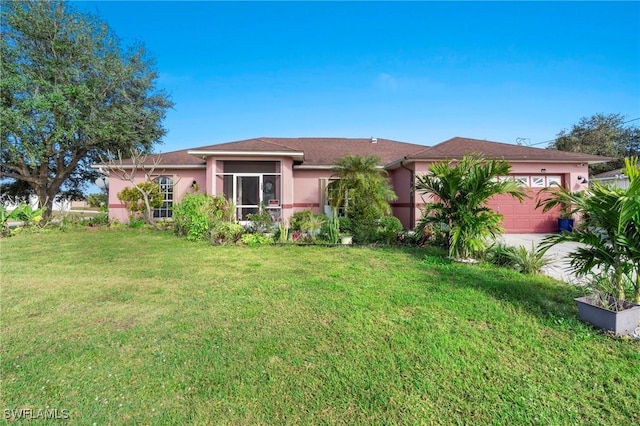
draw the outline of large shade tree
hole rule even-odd
[[[444,229],[450,257],[466,258],[485,249],[487,239],[502,231],[501,223],[503,216],[487,207],[488,200],[495,195],[504,194],[523,200],[527,193],[513,180],[499,178],[509,175],[511,167],[509,163],[499,160],[486,160],[480,156],[469,155],[458,162],[446,161],[432,164],[426,174],[416,176],[415,191],[427,197],[422,216],[417,229],[421,231],[433,224]]]
[[[161,122],[172,104],[167,95],[156,88],[157,71],[142,45],[123,48],[118,38],[107,25],[97,17],[79,12],[63,1],[31,1],[4,2],[1,12],[0,58],[2,78],[0,84],[0,126],[2,141],[0,156],[0,179],[4,184],[11,183],[28,187],[46,205],[51,206],[55,197],[62,192],[78,193],[86,182],[95,177],[88,165],[106,157],[107,152],[138,150],[148,151],[166,134]]]
[[[636,120],[627,120],[622,114],[603,114],[599,113],[589,117],[584,117],[569,130],[563,130],[558,133],[557,138],[548,148],[557,150],[607,156],[617,158],[617,161],[590,165],[590,172],[595,174],[623,167],[625,157],[631,157],[640,155],[640,128],[633,124]]]

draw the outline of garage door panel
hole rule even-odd
[[[543,214],[542,209],[536,209],[537,200],[536,196],[538,191],[537,189],[530,189],[527,194],[531,197],[525,199],[521,202],[514,198],[506,195],[495,196],[489,201],[488,206],[497,212],[501,213],[504,217],[503,226],[507,233],[542,233],[555,232],[557,229],[557,211],[555,209]]]

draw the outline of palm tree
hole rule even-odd
[[[625,281],[630,282],[633,289],[633,301],[640,304],[640,169],[638,165],[638,158],[626,158],[623,171],[630,179],[628,188],[613,188],[594,182],[586,194],[575,194],[563,188],[555,188],[542,192],[547,196],[538,202],[538,206],[543,206],[545,211],[559,204],[571,204],[573,212],[582,215],[581,223],[570,233],[555,234],[545,238],[541,246],[548,247],[563,242],[577,242],[583,245],[569,254],[571,267],[577,276],[588,276],[596,267],[602,275],[611,277],[611,284],[618,299],[625,299]]]
[[[380,161],[379,157],[372,155],[359,156],[348,154],[338,159],[332,175],[333,180],[328,186],[328,200],[332,208],[343,210],[346,216],[350,218],[354,225],[354,239],[361,243],[371,242],[375,228],[375,222],[383,216],[391,214],[391,207],[389,203],[398,198],[389,183],[387,172],[377,166]]]
[[[427,174],[416,177],[415,191],[432,198],[426,203],[417,230],[422,231],[429,225],[444,225],[448,245],[449,255],[456,258],[466,258],[486,248],[486,239],[502,231],[501,222],[502,216],[487,207],[487,201],[495,195],[507,194],[521,200],[527,195],[514,180],[499,178],[509,174],[511,168],[508,162],[497,160],[485,160],[482,156],[466,156],[455,166],[452,161],[435,163],[430,166]]]

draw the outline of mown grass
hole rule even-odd
[[[457,264],[422,249],[390,249],[271,246],[257,247],[216,247],[179,240],[168,233],[128,230],[94,230],[20,235],[0,241],[2,282],[1,408],[66,409],[74,424],[640,424],[640,343],[610,338],[579,322],[572,299],[576,290],[543,277],[527,277],[505,269]]]

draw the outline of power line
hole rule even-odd
[[[554,142],[559,138],[556,138],[548,140],[545,141],[529,144],[526,146],[534,146]],[[640,120],[640,117],[632,119],[626,121],[620,124],[622,125],[635,121]],[[581,136],[586,133],[596,130],[597,129],[587,129]]]

